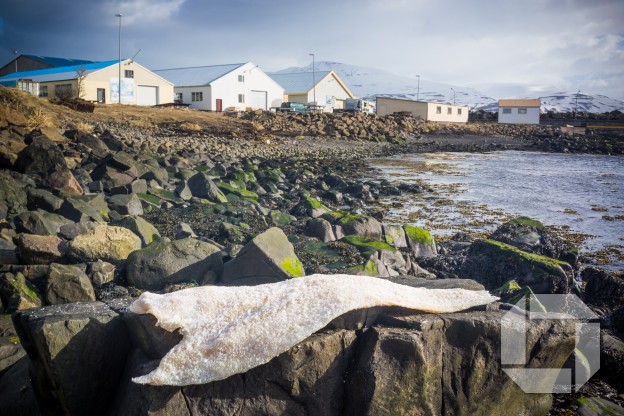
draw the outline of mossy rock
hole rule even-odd
[[[224,193],[226,197],[231,194],[236,196],[241,199],[245,199],[257,203],[258,196],[255,192],[244,189],[238,189],[232,186],[222,182],[217,183],[217,185],[220,190]]]
[[[513,219],[509,221],[509,224],[513,226],[517,226],[532,227],[537,229],[540,230],[545,228],[543,224],[539,221],[525,216],[521,216]]]
[[[376,264],[373,260],[369,260],[365,263],[360,265],[354,266],[347,268],[346,273],[351,274],[358,275],[373,276],[378,276],[379,272]]]
[[[185,202],[172,191],[163,189],[157,189],[151,188],[149,189],[148,190],[148,194],[151,194],[156,196],[166,201],[171,202],[177,204],[181,204]]]
[[[151,206],[158,207],[160,207],[162,200],[158,197],[157,196],[143,193],[136,193],[137,197],[142,201]]]
[[[369,255],[376,251],[387,250],[393,252],[393,253],[398,251],[392,246],[382,241],[356,235],[347,235],[340,240],[354,246],[364,255]]]
[[[285,226],[291,224],[296,218],[287,213],[275,210],[274,210],[270,212],[270,216],[272,221],[274,225],[279,226]]]
[[[430,232],[424,229],[415,226],[407,225],[406,223],[403,227],[407,237],[413,242],[430,246],[434,246],[435,242],[433,237]]]
[[[521,250],[514,246],[494,240],[487,239],[486,243],[494,247],[507,255],[518,257],[528,262],[535,267],[556,274],[563,272],[562,267],[569,267],[569,263],[537,254],[532,253]]]

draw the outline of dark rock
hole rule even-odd
[[[19,264],[18,254],[16,250],[17,246],[11,241],[0,238],[0,265],[5,264]]]
[[[98,224],[97,222],[89,221],[85,221],[83,222],[72,222],[64,225],[60,227],[59,234],[62,237],[68,240],[72,240],[79,235],[84,233],[91,229],[96,227]]]
[[[219,248],[212,244],[193,239],[187,239],[171,241],[164,239],[153,242],[144,249],[138,250],[129,255],[126,265],[128,284],[143,290],[162,290],[167,284],[193,281],[204,284],[215,283],[214,275],[208,272],[215,272],[216,276],[220,276],[223,267],[222,258]],[[213,276],[213,281],[206,281],[206,277]]]
[[[328,242],[335,241],[336,237],[333,231],[332,226],[327,220],[320,218],[311,218],[306,224],[305,235],[315,237],[324,242]]]
[[[26,278],[21,272],[14,273],[4,273],[0,274],[0,299],[7,313],[11,313],[18,310],[22,310],[39,307],[43,304],[38,290]]]
[[[123,194],[130,194],[143,193],[147,193],[148,188],[147,183],[145,179],[136,179],[129,183],[128,184],[112,188],[110,191],[110,195]]]
[[[110,150],[103,141],[94,136],[86,134],[82,134],[77,140],[76,142],[84,145],[89,148],[94,155],[98,158],[103,158],[111,152]]]
[[[182,222],[180,223],[179,223],[176,229],[176,240],[179,240],[187,238],[196,238],[197,236],[189,224]]]
[[[93,221],[100,222],[104,221],[103,216],[108,216],[109,209],[101,194],[96,196],[66,196],[61,207],[57,212],[61,215],[70,220],[76,222]]]
[[[39,407],[34,391],[29,370],[31,366],[28,357],[23,357],[3,373],[0,373],[0,413],[4,415],[25,416],[38,416],[42,414]]]
[[[92,283],[96,287],[98,287],[113,281],[115,276],[116,268],[113,264],[99,260],[88,264],[87,273]]]
[[[110,197],[108,204],[109,208],[117,212],[122,215],[131,215],[138,216],[143,215],[143,208],[140,200],[136,194],[118,194]]]
[[[207,199],[212,202],[227,202],[226,198],[209,176],[203,172],[199,172],[188,180],[187,184],[193,196]]]
[[[70,170],[66,168],[64,169],[59,168],[56,169],[48,175],[47,180],[51,188],[56,190],[64,194],[69,195],[80,195],[85,194],[80,184],[76,179]]]
[[[58,145],[44,136],[38,136],[33,138],[31,143],[19,153],[16,163],[17,168],[22,172],[27,174],[34,173],[46,173],[55,169],[66,169],[67,165],[63,154]]]
[[[15,227],[17,232],[31,234],[55,236],[60,229],[60,227],[57,228],[55,224],[51,223],[42,211],[25,211],[15,217],[14,220]]]
[[[603,305],[616,306],[624,304],[624,279],[607,273],[602,270],[588,267],[583,270],[581,276],[582,280],[586,282],[583,299],[587,302],[596,305]]]
[[[91,282],[85,272],[81,267],[73,265],[64,265],[51,263],[46,286],[46,290],[45,295],[47,303],[53,305],[85,301],[95,301],[95,293]]]
[[[55,261],[58,261],[63,258],[67,250],[67,245],[61,238],[54,236],[49,236],[29,234],[20,234],[17,239],[17,244],[20,249],[19,256],[25,264],[48,264]]]
[[[49,212],[53,212],[59,210],[64,200],[60,198],[48,191],[43,189],[28,189],[27,197],[28,199],[28,208],[31,210],[41,209]]]
[[[26,184],[19,180],[14,178],[8,171],[0,171],[0,202],[6,207],[7,213],[4,215],[5,219],[7,215],[15,215],[24,210],[27,203],[27,195],[25,187]]]
[[[363,215],[359,215],[347,215],[338,220],[337,225],[341,226],[345,235],[356,235],[376,239],[380,239],[382,235],[382,226],[376,219]]]
[[[592,416],[615,415],[624,415],[624,407],[603,398],[597,397],[583,397],[577,399],[578,408],[575,413],[580,416]]]
[[[225,263],[222,281],[226,283],[242,278],[267,276],[276,277],[282,280],[305,275],[303,267],[296,255],[293,247],[282,230],[277,227],[273,227],[256,236],[240,251],[235,259]]]
[[[489,290],[495,289],[507,281],[509,276],[513,276],[520,286],[529,286],[534,293],[569,293],[574,286],[573,273],[570,264],[539,255],[522,251],[513,246],[491,240],[479,240],[471,245],[467,259],[463,264],[461,271],[465,277],[476,280],[481,283]]]
[[[13,320],[23,345],[32,362],[32,376],[35,392],[40,406],[47,414],[96,415],[103,415],[107,413],[120,381],[130,344],[126,328],[120,316],[103,303],[97,302],[88,302],[52,306],[20,312],[13,316]]]

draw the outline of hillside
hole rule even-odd
[[[315,64],[316,70],[321,71],[333,70],[345,83],[354,95],[372,100],[378,95],[417,100],[455,103],[469,106],[471,110],[498,111],[497,98],[540,98],[542,102],[542,112],[569,112],[574,111],[577,98],[577,92],[555,92],[544,94],[538,97],[528,95],[521,97],[491,97],[473,88],[435,82],[420,78],[420,84],[416,77],[408,77],[377,69],[352,65],[336,62],[321,61]],[[581,112],[598,113],[610,112],[616,110],[624,111],[624,101],[601,95],[579,94],[577,111]],[[312,71],[312,65],[301,67],[292,67],[277,71],[277,73],[308,72]]]

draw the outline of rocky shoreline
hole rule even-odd
[[[515,149],[623,154],[623,142],[603,137],[559,137],[545,126],[533,136],[521,129],[510,135],[510,127],[472,127],[473,132],[447,127],[435,129],[402,115],[388,120],[317,116],[295,118],[255,112],[241,115],[251,130],[226,136],[169,127],[151,131],[102,123],[91,134],[77,129],[31,129],[10,116],[0,124],[3,145],[0,149],[0,295],[3,315],[0,324],[0,414],[233,414],[396,414],[418,407],[431,414],[482,414],[486,413],[545,414],[551,409],[552,395],[525,395],[503,372],[500,365],[500,320],[519,296],[535,293],[577,293],[601,317],[604,366],[597,378],[612,390],[590,389],[584,399],[594,403],[608,398],[614,407],[624,400],[612,392],[622,390],[624,317],[622,278],[589,267],[582,270],[574,244],[557,236],[537,221],[521,217],[505,224],[484,240],[461,234],[437,243],[428,231],[405,224],[389,224],[374,202],[384,195],[420,195],[424,190],[418,186],[361,179],[367,167],[362,158],[420,151],[482,151]],[[264,366],[219,382],[185,388],[160,388],[133,385],[129,378],[145,371],[180,338],[127,311],[127,305],[143,291],[169,292],[200,285],[253,285],[300,277],[314,273],[371,275],[409,285],[491,290],[502,299],[484,309],[460,314],[425,315],[393,308],[347,315]],[[562,365],[574,351],[571,329],[554,321],[535,323],[529,366]],[[582,409],[585,403],[576,399],[565,405],[567,409]]]

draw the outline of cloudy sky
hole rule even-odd
[[[404,76],[420,74],[423,80],[474,87],[493,97],[559,91],[591,93],[624,99],[624,0],[500,0],[489,2],[473,0],[208,0],[0,0],[0,66],[12,60],[14,49],[19,53],[98,60],[118,59],[118,13],[122,14],[122,57],[131,57],[140,50],[136,61],[151,69],[231,63],[253,61],[267,72],[311,63],[310,53],[315,53],[316,61],[334,61],[386,70]]]

